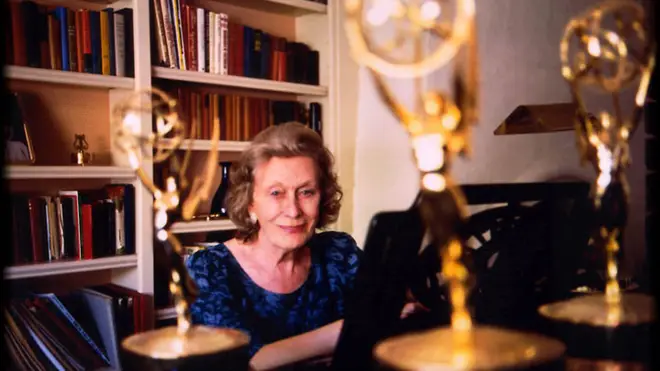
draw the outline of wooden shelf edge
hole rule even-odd
[[[270,3],[272,7],[273,6],[278,5],[276,6],[287,7],[293,10],[293,14],[299,15],[303,14],[312,13],[319,13],[323,14],[327,13],[327,5],[307,0],[267,0],[266,3]]]
[[[226,3],[252,9],[273,13],[295,16],[299,16],[309,14],[326,14],[328,5],[306,0],[243,0],[237,5],[235,0],[214,0],[217,2]]]
[[[28,265],[17,266],[13,266],[5,268],[4,275],[5,279],[18,279],[57,275],[111,269],[137,267],[137,255],[132,255],[111,257],[97,258],[88,260],[48,262]]]
[[[158,79],[172,80],[212,85],[275,92],[309,96],[326,96],[328,92],[327,87],[276,81],[229,75],[222,75],[193,71],[181,70],[163,67],[153,67],[152,77]]]
[[[194,151],[209,151],[211,148],[211,140],[187,139],[183,141],[180,147],[180,150],[186,150],[189,148]],[[241,152],[247,148],[250,142],[244,141],[219,141],[218,146],[219,152]],[[172,140],[164,139],[158,144],[161,146],[167,148],[172,148]]]
[[[190,233],[205,232],[216,231],[231,230],[236,228],[232,221],[228,219],[222,219],[224,220],[219,220],[180,222],[173,223],[170,232],[177,234]]]
[[[164,320],[176,318],[176,311],[174,306],[170,306],[170,307],[161,308],[157,309],[155,314],[156,320]]]
[[[21,165],[11,165],[5,167],[5,177],[8,179],[95,179],[114,178],[118,179],[123,178],[132,179],[136,177],[135,171],[131,168],[127,167],[111,166],[43,166]]]
[[[4,67],[4,74],[5,78],[10,79],[41,82],[69,85],[111,89],[134,89],[134,79],[127,77],[110,76],[104,75],[56,70],[11,65]]]

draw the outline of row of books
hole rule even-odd
[[[13,233],[12,264],[18,265],[67,260],[84,260],[102,257],[135,254],[135,190],[133,184],[109,184],[100,189],[84,190],[62,190],[53,194],[11,193],[12,228]]]
[[[107,8],[100,10],[76,9],[63,6],[45,5],[29,0],[9,1],[10,21],[6,28],[7,53],[8,63],[14,65],[68,71],[118,76],[134,76],[133,29],[133,18],[132,9],[128,8],[117,9]]]
[[[290,121],[308,123],[309,119],[308,110],[305,104],[297,101],[275,100],[263,98],[229,94],[220,94],[213,91],[197,87],[178,87],[171,90],[172,96],[176,96],[182,107],[182,114],[186,122],[186,132],[189,138],[204,139],[210,139],[213,120],[218,120],[220,127],[220,139],[230,141],[248,141],[267,127]]]
[[[152,14],[152,58],[156,65],[177,69],[204,72],[215,74],[240,76],[314,85],[319,85],[319,53],[303,43],[289,40],[243,24],[238,20],[230,19],[227,14],[210,10],[178,0],[151,0]]]
[[[114,284],[108,284],[79,289],[64,293],[28,293],[11,299],[4,309],[5,337],[10,359],[16,369],[42,370],[46,369],[65,370],[76,370],[121,369],[120,356],[121,341],[128,336],[153,329],[153,311],[150,297],[133,290]]]

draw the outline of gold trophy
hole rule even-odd
[[[590,163],[597,172],[591,193],[597,225],[591,239],[593,247],[604,251],[606,279],[604,291],[581,296],[565,301],[544,305],[539,309],[540,313],[560,326],[582,327],[581,333],[599,331],[601,335],[594,335],[588,340],[572,335],[565,340],[581,347],[578,342],[604,340],[611,343],[616,332],[631,331],[638,326],[648,326],[654,319],[653,298],[643,294],[622,292],[618,276],[619,267],[617,259],[620,248],[619,241],[625,229],[629,200],[629,192],[625,171],[630,162],[629,140],[638,126],[655,62],[655,47],[644,8],[634,0],[606,0],[575,17],[567,24],[560,46],[561,72],[570,87],[573,100],[577,107],[575,130],[582,163]],[[622,340],[621,347],[631,346],[639,335]],[[601,353],[612,353],[605,345]],[[609,357],[609,354],[595,355]],[[572,346],[567,344],[570,353]]]
[[[420,178],[422,217],[442,258],[442,275],[448,285],[451,308],[450,327],[399,336],[384,340],[374,348],[374,357],[383,367],[400,370],[470,370],[531,368],[562,363],[565,347],[561,342],[541,335],[524,333],[495,327],[475,325],[466,303],[469,290],[470,274],[462,262],[465,243],[457,233],[465,217],[465,201],[460,189],[451,179],[450,167],[455,155],[468,155],[470,127],[477,121],[477,54],[474,0],[441,1],[437,0],[344,0],[346,17],[345,30],[356,62],[368,68],[382,99],[408,132]],[[420,79],[442,67],[453,68],[453,88],[449,93],[423,90]],[[415,109],[408,109],[387,84],[386,79],[415,79],[417,87]],[[437,45],[425,54],[421,46],[425,38]]]
[[[89,145],[84,134],[75,134],[73,146],[76,151],[71,153],[71,163],[81,166],[87,165],[91,163],[93,155],[87,151],[89,149]]]
[[[186,133],[182,118],[179,113],[178,103],[161,90],[154,88],[137,93],[115,107],[113,113],[115,137],[119,148],[127,154],[129,163],[153,197],[155,238],[165,245],[172,262],[170,289],[175,305],[177,320],[176,326],[170,326],[133,335],[122,341],[122,364],[125,369],[158,370],[204,370],[210,367],[225,367],[232,370],[247,370],[249,361],[247,347],[249,340],[248,335],[238,330],[192,325],[189,310],[190,304],[197,297],[197,287],[188,274],[182,257],[186,252],[179,240],[169,230],[174,215],[180,215],[183,220],[191,220],[201,200],[208,199],[217,166],[219,134],[219,124],[217,118],[212,125],[211,145],[203,173],[190,182],[186,178],[186,170],[192,148],[185,150],[181,146]],[[167,163],[172,171],[163,188],[157,186],[143,167],[144,159],[149,159],[155,164]],[[153,117],[156,130],[146,135],[141,134],[140,121],[141,114]],[[186,189],[189,196],[181,201],[181,192]],[[194,138],[196,134],[193,130],[188,137]]]

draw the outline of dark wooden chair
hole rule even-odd
[[[468,205],[498,205],[493,208],[476,213],[469,218],[460,232],[466,240],[476,241],[478,248],[466,250],[465,260],[474,277],[470,302],[478,322],[532,330],[536,324],[536,310],[540,304],[570,295],[571,289],[585,282],[594,265],[588,256],[589,184],[578,182],[538,183],[462,185]],[[442,264],[435,249],[428,246],[419,251],[424,231],[417,206],[419,197],[408,210],[379,213],[373,217],[364,247],[365,256],[356,281],[356,287],[348,306],[333,363],[335,370],[366,370],[374,367],[371,350],[378,341],[393,335],[449,323],[449,308],[445,286],[438,279]],[[414,296],[432,311],[401,319],[399,314],[405,302],[405,293],[410,288]]]

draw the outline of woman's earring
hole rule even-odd
[[[252,223],[253,224],[257,224],[258,219],[257,218],[256,214],[254,213],[250,213],[249,216]]]

